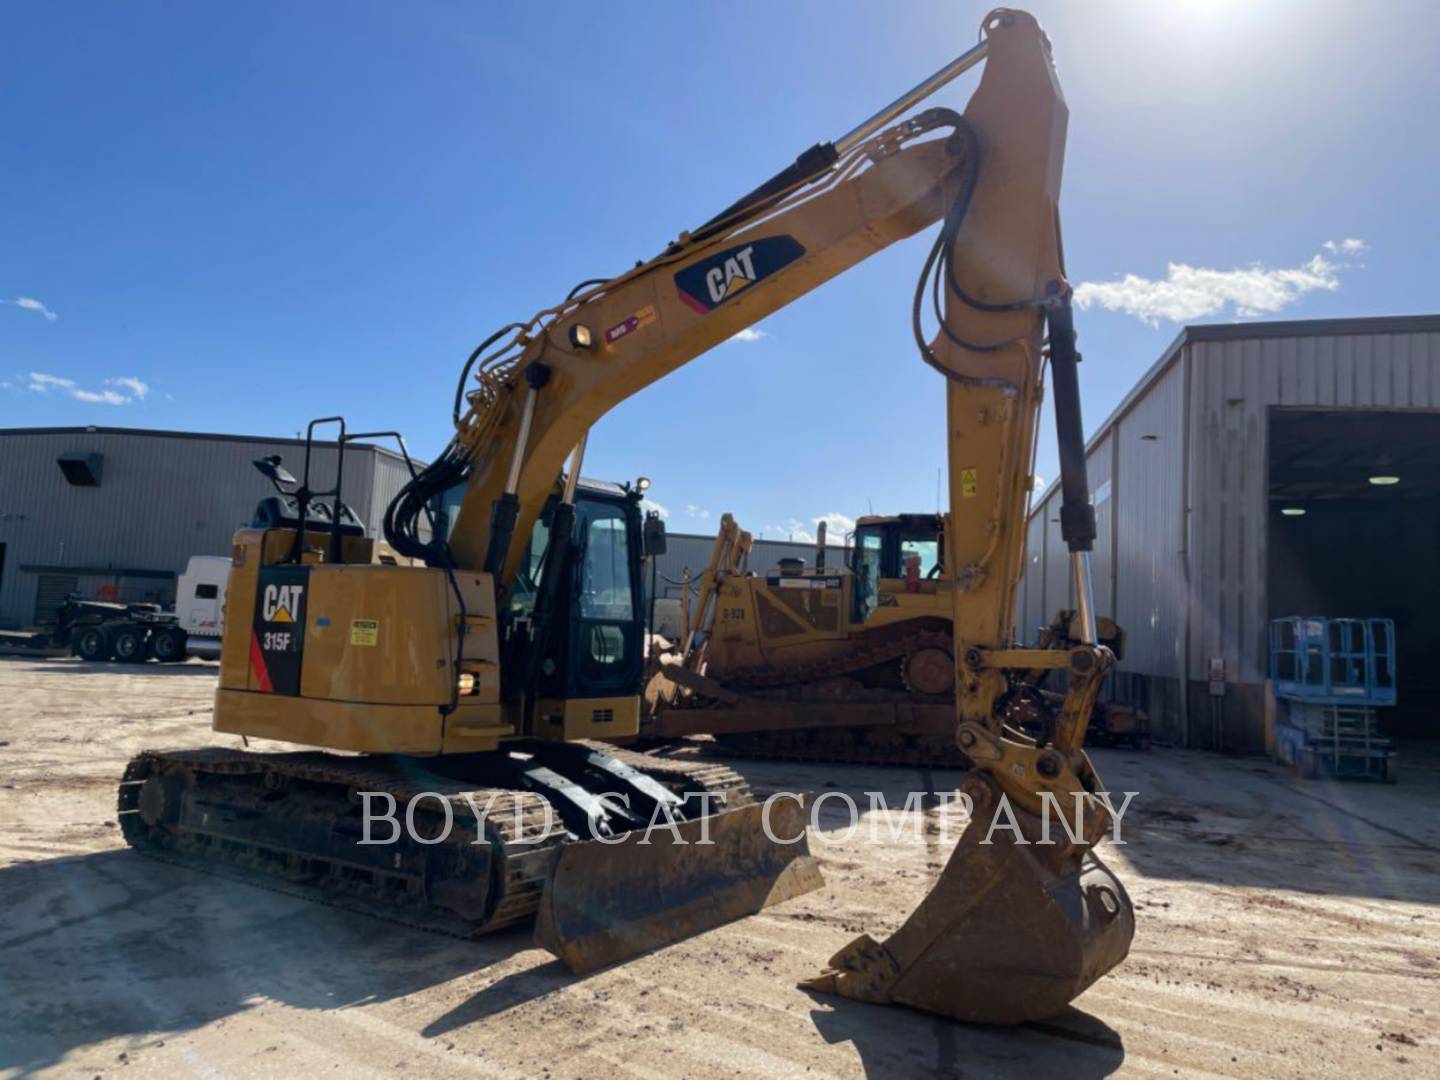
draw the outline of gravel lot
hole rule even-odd
[[[129,755],[140,748],[236,743],[207,729],[216,667],[199,661],[171,668],[83,664],[77,660],[0,657],[0,1070],[7,1075],[376,1075],[410,1071],[436,1076],[1097,1076],[1119,1074],[1342,1077],[1440,1075],[1440,754],[1419,744],[1403,747],[1400,785],[1302,783],[1257,759],[1232,759],[1186,751],[1097,751],[1095,763],[1113,791],[1139,791],[1124,824],[1125,843],[1104,853],[1136,900],[1138,932],[1129,960],[1053,1022],[1014,1030],[969,1027],[930,1016],[815,997],[794,986],[862,928],[879,937],[896,927],[924,893],[947,853],[934,837],[875,847],[827,816],[814,843],[828,883],[822,891],[620,967],[577,980],[518,931],[469,944],[147,860],[124,849],[114,819],[114,785]],[[884,791],[895,806],[911,788],[954,788],[957,773],[736,761],[757,790]]]

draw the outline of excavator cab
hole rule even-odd
[[[507,633],[522,664],[535,663],[538,673],[536,692],[539,699],[589,700],[638,696],[642,687],[644,616],[641,567],[645,549],[645,524],[640,507],[640,492],[627,486],[582,479],[577,485],[574,522],[548,631],[534,627],[535,606],[547,568],[547,557],[558,499],[552,499],[534,526],[527,551],[506,601]],[[520,654],[537,649],[542,655],[532,658]]]

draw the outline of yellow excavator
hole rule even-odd
[[[226,748],[143,752],[129,763],[118,794],[123,834],[136,849],[230,873],[264,873],[277,886],[468,934],[534,919],[536,941],[584,972],[734,919],[819,885],[792,800],[773,803],[768,819],[740,778],[723,766],[659,762],[593,741],[638,731],[642,685],[641,555],[647,544],[639,485],[584,484],[580,479],[589,429],[615,405],[892,243],[941,222],[920,274],[910,321],[923,360],[942,376],[948,421],[957,745],[974,768],[964,787],[976,814],[928,898],[886,942],[857,938],[808,986],[858,999],[905,1004],[976,1022],[1020,1022],[1053,1014],[1126,956],[1134,927],[1129,899],[1093,849],[1107,828],[1102,786],[1082,746],[1092,703],[1112,656],[1095,638],[1088,556],[1095,528],[1085,479],[1075,342],[1057,210],[1067,116],[1046,37],[1031,15],[999,8],[983,20],[979,44],[837,140],[812,146],[781,172],[650,259],[614,277],[583,282],[557,304],[492,334],[468,358],[455,393],[452,440],[387,507],[384,541],[359,534],[343,510],[343,445],[360,437],[337,418],[340,467],[331,488],[312,490],[308,463],[289,512],[236,536],[213,730],[309,747],[285,754]],[[1024,502],[1046,357],[1052,374],[1064,489],[1063,526],[1081,599],[1082,641],[1069,649],[1011,649],[1011,611],[1022,564]],[[997,710],[1012,671],[1042,668],[1070,673],[1052,737],[1042,742],[1006,727]],[[983,60],[985,69],[964,113],[915,105]],[[997,808],[1009,808],[1025,838],[1038,839],[1047,802],[1058,843],[1031,846],[1013,832],[981,827]],[[922,329],[929,303],[940,326],[932,341]]]
[[[769,569],[751,569],[752,536],[724,513],[707,565],[697,580],[693,604],[681,602],[681,634],[675,646],[653,655],[640,738],[626,744],[640,745],[710,734],[727,755],[888,765],[969,766],[954,738],[954,662],[952,596],[945,546],[947,515],[914,513],[859,518],[843,552],[827,551],[824,521],[820,523],[813,565],[792,557]],[[1044,737],[1064,696],[1044,687],[1048,670],[1012,674],[1010,688],[997,706],[1007,725]],[[1134,706],[1095,702],[1089,728],[1092,742],[1148,744],[1148,717]],[[1037,648],[1062,650],[1080,640],[1073,611],[1062,611],[1037,633]],[[1119,661],[1125,636],[1112,619],[1096,616],[1097,637]]]

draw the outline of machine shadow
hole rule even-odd
[[[897,1080],[920,1076],[966,1077],[1063,1075],[1083,1080],[1106,1077],[1118,1070],[1126,1058],[1121,1036],[1097,1018],[1072,1007],[1050,1021],[1012,1027],[972,1025],[908,1009],[868,1004],[812,993],[816,1006],[810,1015],[817,1031],[827,1043],[852,1043],[870,1080]]]
[[[146,859],[126,849],[20,863],[0,869],[0,1072],[12,1068],[22,1075],[57,1065],[69,1051],[116,1037],[154,1037],[194,1029],[245,1011],[258,1001],[273,1000],[301,1009],[332,1009],[399,998],[483,970],[534,946],[527,928],[476,940],[452,939]],[[557,962],[527,969],[498,981],[499,997],[514,1003],[549,992],[571,979]],[[488,1014],[482,1010],[458,1018],[459,1024]]]
[[[1100,749],[1090,753],[1118,809],[1126,792],[1136,792],[1122,819],[1123,845],[1106,844],[1100,853],[1134,894],[1145,878],[1440,905],[1440,751],[1430,745],[1404,743],[1405,778],[1397,785],[1337,780],[1301,780],[1262,758],[1236,760],[1201,751]],[[965,774],[959,770],[728,758],[718,749],[700,743],[706,758],[724,762],[745,776],[759,795],[791,790],[815,798],[832,791],[849,794],[865,812],[872,794],[893,809],[918,792],[925,806],[933,805],[935,792],[953,791]],[[848,823],[844,807],[826,802],[815,817],[822,833],[843,830]],[[926,858],[938,870],[959,834],[953,833],[949,845],[932,842]]]
[[[207,676],[213,679],[218,678],[220,667],[218,661],[202,660],[197,659],[174,664],[144,663],[123,663],[115,660],[95,662],[65,656],[43,657],[23,657],[13,653],[0,655],[0,661],[28,659],[32,662],[50,661],[46,666],[63,665],[64,676],[123,675],[163,678]]]
[[[1324,895],[1440,904],[1440,778],[1435,751],[1415,747],[1400,785],[1330,779],[1304,780],[1262,758],[1234,759],[1192,750],[1162,750],[1142,755],[1115,749],[1094,754],[1097,768],[1117,802],[1121,791],[1137,793],[1123,820],[1124,846],[1108,846],[1107,860],[1127,864],[1143,878],[1201,882],[1267,891],[1279,889]]]

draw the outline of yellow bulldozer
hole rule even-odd
[[[945,556],[946,514],[914,514],[860,517],[842,552],[827,551],[823,521],[811,566],[794,556],[770,568],[750,568],[753,537],[724,513],[708,562],[697,580],[693,603],[682,602],[681,634],[671,649],[653,654],[640,737],[631,746],[710,734],[727,755],[888,765],[969,766],[954,738],[953,584]],[[1047,685],[1056,672],[1015,672],[998,708],[1009,725],[1044,739],[1064,696]],[[1148,747],[1149,718],[1134,706],[1097,701],[1091,711],[1090,741]],[[1038,649],[1064,649],[1080,641],[1074,611],[1062,611],[1035,635]],[[1111,619],[1096,616],[1097,635],[1117,661],[1123,657],[1124,633]]]
[[[868,1001],[902,1003],[973,1021],[1019,1022],[1053,1014],[1125,957],[1134,929],[1126,892],[1093,851],[1107,824],[1101,783],[1082,745],[1096,691],[1113,658],[1095,635],[1087,557],[1095,534],[1085,477],[1071,293],[1061,255],[1058,203],[1067,116],[1046,37],[1031,15],[1000,8],[984,19],[979,43],[841,137],[814,145],[776,175],[646,260],[608,279],[584,281],[555,304],[489,335],[464,363],[454,395],[451,441],[388,505],[383,541],[355,531],[344,512],[343,446],[362,436],[332,416],[341,450],[334,485],[314,491],[308,464],[289,513],[235,536],[213,730],[306,747],[281,754],[226,748],[137,754],[119,786],[119,821],[135,849],[229,873],[264,874],[277,886],[468,934],[534,920],[536,940],[578,972],[616,962],[820,886],[793,800],[773,805],[770,823],[741,778],[723,766],[655,761],[594,741],[638,732],[644,676],[641,560],[646,544],[639,485],[581,482],[589,429],[615,405],[891,244],[939,222],[916,287],[912,332],[946,405],[951,486],[956,743],[973,766],[967,790],[980,816],[1004,801],[1026,836],[1039,837],[1042,810],[1053,801],[1074,839],[1041,847],[967,828],[931,895],[883,944],[864,935],[840,951],[812,987]],[[1021,566],[1028,471],[1048,356],[1066,496],[1061,522],[1082,600],[1080,641],[1069,649],[1013,650],[1010,619]],[[998,707],[1013,669],[1070,672],[1053,736],[1042,743],[1006,725]],[[982,62],[984,71],[964,113],[917,104]]]

